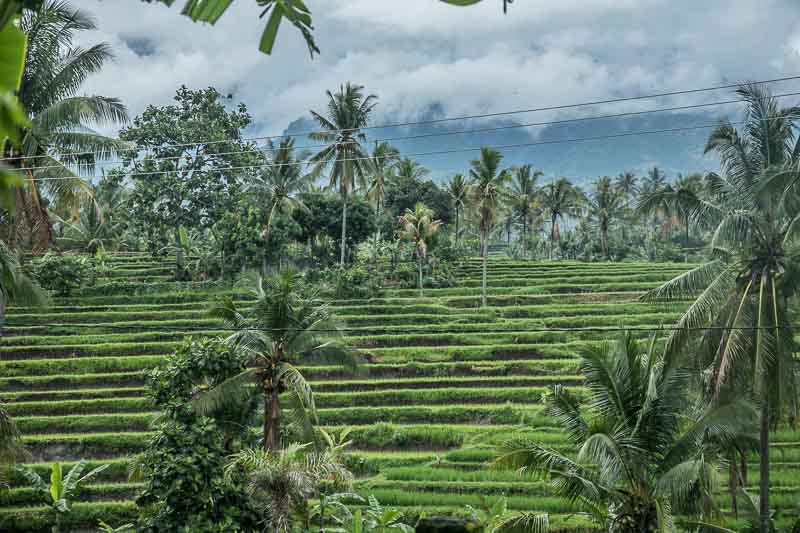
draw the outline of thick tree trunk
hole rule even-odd
[[[760,533],[770,533],[770,509],[769,505],[770,477],[769,469],[770,465],[769,448],[770,412],[770,403],[768,397],[765,396],[762,400],[760,427],[760,441],[759,445],[760,461],[760,488],[759,493],[760,507],[759,511],[760,517]]]
[[[487,266],[488,244],[488,232],[482,231],[481,253],[482,257],[482,281],[481,304],[484,308],[487,304]]]
[[[347,213],[347,195],[343,195],[342,222],[342,226],[340,248],[340,265],[343,269],[345,265],[346,249],[346,235]]]
[[[263,430],[264,446],[267,451],[273,451],[279,449],[280,445],[280,421],[281,411],[278,388],[274,387],[271,391],[267,391],[264,400],[264,425]]]

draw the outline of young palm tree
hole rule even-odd
[[[20,264],[17,254],[0,240],[0,328],[3,324],[7,305],[11,302],[23,305],[45,305],[48,300],[47,293],[25,274]]]
[[[465,205],[468,193],[468,184],[463,175],[459,173],[460,174],[455,174],[447,184],[446,189],[450,197],[455,213],[455,242],[458,246],[459,238],[459,229],[460,215]]]
[[[281,393],[287,390],[296,401],[300,410],[313,420],[316,414],[313,393],[309,384],[295,365],[298,360],[311,355],[321,356],[352,368],[357,362],[356,358],[337,341],[339,325],[329,306],[320,301],[318,290],[304,289],[301,276],[296,270],[287,269],[269,278],[259,278],[253,293],[256,298],[255,306],[246,310],[240,309],[229,296],[211,310],[211,315],[223,320],[226,326],[236,330],[225,341],[250,356],[249,368],[200,395],[196,404],[200,413],[210,413],[231,402],[239,402],[252,393],[264,394],[263,442],[266,450],[275,450],[280,446]]]
[[[282,214],[290,214],[298,209],[305,211],[308,210],[299,195],[308,190],[309,185],[313,181],[309,174],[304,171],[305,164],[310,154],[305,151],[295,152],[294,138],[283,138],[277,146],[270,139],[267,145],[268,165],[245,186],[245,191],[254,193],[265,202],[267,215],[261,235],[263,242],[268,242],[275,217]],[[266,246],[262,262],[262,272],[267,273]]]
[[[720,516],[714,500],[719,470],[711,441],[733,440],[745,433],[756,431],[756,410],[743,401],[721,405],[700,413],[693,413],[689,396],[692,374],[655,350],[653,338],[646,350],[631,336],[626,334],[616,341],[586,349],[580,356],[580,369],[586,380],[588,398],[583,403],[561,386],[556,386],[546,395],[546,412],[556,420],[577,450],[577,459],[572,459],[527,437],[513,439],[502,446],[496,466],[517,468],[522,474],[540,476],[550,480],[555,490],[573,502],[582,502],[601,526],[614,533],[674,532],[673,512],[696,516],[706,520]]]
[[[510,178],[508,170],[499,168],[503,158],[499,151],[483,146],[480,158],[471,162],[469,192],[470,201],[477,207],[479,219],[479,228],[481,244],[482,272],[482,287],[481,298],[482,306],[486,306],[488,244],[489,236],[496,223],[499,214],[508,196],[506,185]]]
[[[107,217],[99,204],[92,198],[87,198],[80,209],[77,220],[71,221],[58,218],[63,225],[64,233],[59,241],[94,255],[99,251],[105,251],[106,247],[112,245],[119,234],[120,224],[115,223]]]
[[[795,347],[789,304],[794,301],[800,281],[800,207],[797,201],[797,168],[800,143],[795,136],[795,122],[800,116],[800,108],[782,108],[763,86],[743,85],[736,92],[748,104],[744,124],[739,130],[725,120],[710,134],[705,151],[719,153],[722,174],[708,176],[713,193],[710,199],[699,202],[689,218],[713,229],[710,259],[705,263],[647,293],[645,300],[693,300],[668,339],[666,349],[669,354],[677,354],[691,348],[699,354],[697,365],[708,370],[707,392],[713,399],[731,388],[738,394],[751,389],[760,401],[760,495],[761,531],[767,533],[769,518],[769,431],[787,410],[796,417]]]
[[[428,244],[441,225],[441,221],[433,219],[434,214],[432,210],[423,204],[418,202],[415,206],[413,210],[407,209],[399,221],[400,228],[399,235],[401,239],[410,241],[414,244],[415,252],[417,256],[418,270],[418,287],[422,297],[423,285],[423,263],[427,255]]]
[[[328,452],[313,451],[308,445],[292,444],[278,453],[258,448],[245,450],[233,456],[232,460],[226,468],[227,472],[237,472],[244,470],[250,476],[249,491],[252,499],[265,508],[265,514],[270,518],[270,531],[287,533],[293,530],[291,520],[292,510],[305,503],[317,493],[317,487],[322,481],[334,479],[343,485],[351,484],[352,476],[340,458]]]
[[[25,185],[16,191],[17,210],[8,227],[8,241],[14,247],[21,238],[29,238],[35,251],[49,246],[54,240],[49,212],[51,206],[60,211],[75,211],[82,200],[91,194],[88,183],[80,174],[93,174],[95,160],[112,157],[125,146],[120,141],[92,132],[92,126],[122,124],[127,121],[127,111],[118,99],[101,96],[77,96],[80,87],[90,75],[99,71],[104,63],[113,57],[109,44],[102,43],[85,48],[71,45],[76,32],[95,29],[94,20],[86,13],[71,7],[64,1],[47,0],[39,9],[25,11],[19,25],[28,37],[28,47],[19,98],[30,119],[30,126],[23,131],[19,152],[10,153],[19,168],[24,168],[27,179]]]
[[[380,221],[382,214],[383,201],[385,197],[387,186],[394,174],[397,163],[399,159],[399,151],[387,142],[376,143],[370,162],[371,164],[371,181],[368,193],[368,197],[375,202],[376,210],[377,241],[380,241]]]
[[[543,175],[542,171],[533,170],[531,165],[527,164],[519,167],[515,167],[512,171],[513,179],[510,190],[511,209],[518,216],[522,223],[522,232],[521,237],[525,251],[527,252],[527,242],[528,232],[530,225],[538,192],[537,187],[537,179]]]
[[[363,86],[348,83],[335,93],[327,92],[328,100],[328,109],[325,115],[312,110],[311,113],[316,122],[326,131],[310,134],[311,139],[330,144],[310,159],[311,163],[315,164],[315,175],[321,174],[325,169],[329,169],[329,185],[331,189],[338,189],[343,201],[342,214],[342,229],[340,249],[340,266],[344,267],[346,255],[347,204],[349,196],[354,193],[357,187],[365,190],[369,169],[369,157],[361,144],[367,137],[359,130],[367,125],[370,115],[377,103],[377,97],[373,95],[363,96]]]
[[[620,190],[614,187],[610,177],[604,177],[595,181],[592,192],[588,199],[587,204],[589,217],[594,221],[598,228],[600,233],[600,241],[602,253],[606,259],[610,259],[609,242],[608,232],[611,225],[617,217],[621,215],[625,201],[624,197]]]
[[[542,189],[541,194],[541,200],[543,208],[547,214],[551,224],[550,232],[551,252],[551,259],[552,255],[553,246],[560,238],[560,229],[558,223],[559,219],[564,219],[565,216],[577,216],[580,212],[582,204],[583,196],[580,190],[567,179],[562,177],[553,181]]]

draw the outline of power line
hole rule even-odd
[[[546,111],[551,111],[624,102],[715,91],[739,87],[742,83],[733,83],[708,87],[671,91],[635,96],[593,100],[585,102],[489,113],[448,117],[418,121],[399,122],[358,128],[358,131],[437,124],[456,121],[498,117]],[[243,137],[230,139],[202,141],[161,145],[160,147],[178,147],[217,144],[238,141],[252,141],[304,137],[314,134],[334,134],[356,130],[344,129],[333,130],[312,130],[291,134],[253,137]],[[769,84],[800,79],[800,75],[769,79],[751,82],[755,84]],[[0,161],[41,158],[52,156],[46,154],[34,156],[16,156],[0,158]],[[95,152],[74,152],[61,155],[61,157],[93,154]]]
[[[599,120],[624,118],[658,113],[669,112],[744,103],[741,99],[734,99],[704,103],[647,110],[546,121],[481,128],[382,138],[372,139],[368,142],[376,143],[424,139],[428,138],[496,132],[517,129],[574,123]],[[238,155],[242,154],[279,152],[282,147],[263,147],[257,146],[247,150],[240,150],[208,154],[208,156]],[[177,161],[185,157],[181,156],[149,157],[139,160],[143,162],[166,161]],[[123,164],[128,161],[119,159],[94,162],[94,166],[106,166]],[[39,170],[57,168],[62,168],[63,164],[43,166],[21,167],[15,170]],[[299,152],[313,148],[323,148],[329,146],[328,144],[319,144],[295,147]],[[774,98],[782,98],[800,95],[800,91],[773,95]],[[339,144],[357,144],[356,140]],[[86,155],[96,155],[100,152],[87,152]]]
[[[681,133],[717,127],[718,123],[692,126],[638,131],[615,134],[534,142],[470,147],[406,154],[406,157],[421,157],[447,155],[459,153],[478,151],[485,147],[497,150],[506,150],[547,145],[565,144],[632,137],[647,135]],[[201,172],[220,172],[236,170],[275,168],[305,164],[304,162],[236,166],[214,169],[206,169]],[[179,170],[139,172],[126,173],[126,176],[154,176],[175,173]],[[376,158],[369,156],[365,157],[347,158],[336,160],[339,162],[371,160]],[[52,177],[50,178],[30,178],[34,181],[50,181],[71,179],[75,177]],[[743,121],[730,122],[731,125],[740,125],[746,123]],[[783,120],[782,116],[774,119]],[[378,159],[385,159],[390,156],[386,156]]]
[[[667,326],[597,326],[575,327],[549,327],[526,328],[522,330],[506,329],[481,329],[477,331],[454,330],[445,328],[428,330],[412,329],[382,329],[378,327],[365,326],[360,328],[346,327],[335,329],[314,329],[313,333],[334,333],[357,332],[370,335],[404,335],[408,334],[427,335],[456,334],[515,334],[538,333],[609,332],[662,332],[685,331],[757,331],[761,330],[774,331],[775,326],[697,326],[689,327]],[[182,333],[197,331],[211,333],[218,332],[286,332],[307,331],[299,328],[267,328],[253,327],[237,328],[223,327],[217,328],[188,327],[171,329],[167,328],[154,329],[147,332]],[[122,324],[94,324],[49,323],[45,324],[17,325],[5,327],[83,327],[131,329],[142,330],[141,326],[130,326]],[[781,325],[779,329],[800,329],[799,325]],[[10,340],[16,336],[5,336]],[[49,345],[38,346],[46,349]],[[24,347],[29,345],[22,345],[16,347]],[[472,345],[478,347],[486,345]],[[376,334],[375,331],[384,331]]]

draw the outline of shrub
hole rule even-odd
[[[321,275],[321,280],[329,286],[333,292],[335,297],[339,299],[366,298],[374,298],[381,295],[382,276],[376,271],[368,270],[364,265],[358,264],[344,269],[338,268],[332,268],[324,270]]]
[[[49,252],[33,262],[32,274],[40,286],[53,292],[58,296],[68,296],[75,290],[84,286],[93,285],[96,277],[96,272],[92,259],[88,257],[81,257],[70,255],[61,255]]]

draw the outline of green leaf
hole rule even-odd
[[[284,13],[282,5],[279,3],[273,7],[270,17],[262,35],[259,47],[260,51],[267,54],[271,54],[276,40],[277,35]]]
[[[63,486],[61,463],[55,462],[52,467],[51,474],[50,495],[54,504],[57,504],[63,497]]]
[[[7,24],[0,32],[0,92],[15,92],[20,86],[24,65],[27,42],[25,33],[13,24]]]
[[[182,14],[186,15],[195,21],[207,22],[214,25],[232,3],[232,0],[189,0],[182,10]]]

